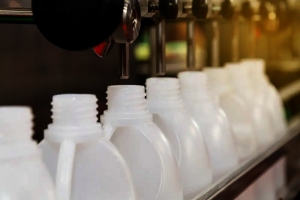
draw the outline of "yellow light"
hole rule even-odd
[[[268,15],[268,17],[271,21],[272,20],[276,19],[276,14],[274,12],[270,12]]]

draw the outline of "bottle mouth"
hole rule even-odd
[[[0,117],[25,117],[33,118],[32,113],[32,111],[30,107],[26,106],[0,106]]]
[[[241,66],[247,69],[249,75],[252,76],[263,76],[265,72],[265,61],[262,59],[245,59],[241,61]]]
[[[207,76],[204,72],[194,71],[186,71],[184,72],[180,72],[178,75],[178,76],[180,83],[181,89],[184,89],[188,87],[206,87],[207,83]]]
[[[95,95],[89,94],[63,94],[61,95],[57,95],[53,96],[52,107],[52,114],[53,124],[56,126],[70,126],[75,127],[88,125],[97,123],[97,113],[98,115],[97,109],[98,105],[97,104],[97,99]]]
[[[170,109],[183,108],[183,105],[182,100],[180,96],[180,89],[179,80],[176,78],[148,78],[146,82],[147,98],[147,107],[152,113],[166,109]]]
[[[33,131],[32,130],[33,124],[32,119],[33,121],[33,115],[30,107],[24,106],[0,106],[0,134],[1,134],[0,138],[15,138],[19,137],[20,139],[24,137],[28,138],[32,135]]]
[[[180,91],[179,88],[180,88],[179,81],[177,78],[148,78],[146,82],[147,100],[147,102],[152,101],[150,102],[165,103],[162,101],[168,101],[179,98]]]
[[[151,88],[152,89],[160,90],[173,89],[178,89],[179,87],[179,80],[176,78],[165,77],[161,78],[148,78],[146,81],[147,90]]]
[[[223,68],[205,68],[204,71],[207,75],[208,79],[208,86],[211,91],[216,93],[219,94],[220,94],[229,90],[230,90],[229,73],[227,69]]]
[[[104,113],[102,118],[106,120],[105,121],[109,120],[109,121],[129,119],[144,118],[150,119],[149,117],[149,113],[146,108],[146,101],[145,97],[146,95],[144,86],[136,85],[115,85],[111,86],[108,86],[107,93],[107,101],[108,109]]]
[[[117,92],[126,91],[126,90],[134,92],[139,92],[144,91],[144,86],[138,85],[110,85],[112,86],[108,86],[107,90],[107,94],[109,92],[113,92],[113,91]]]
[[[240,63],[229,63],[225,65],[225,69],[227,69],[228,70],[230,83],[234,89],[243,89],[251,87],[251,85],[247,69],[244,67],[242,67]]]
[[[89,94],[60,94],[58,95],[54,95],[52,100],[52,104],[58,103],[59,104],[68,104],[81,103],[92,102],[97,101],[97,99],[95,95]]]

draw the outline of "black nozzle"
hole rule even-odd
[[[241,14],[244,18],[249,19],[251,19],[254,13],[251,7],[251,5],[249,1],[245,1],[247,2],[243,2],[241,8]]]
[[[265,20],[269,19],[268,18],[269,11],[266,4],[269,2],[266,1],[262,1],[260,4],[259,10],[259,14],[261,18],[261,19]]]
[[[166,19],[176,19],[178,14],[178,5],[176,0],[159,0],[159,10],[161,15]]]
[[[232,19],[232,18],[234,14],[234,9],[232,4],[230,0],[225,0],[221,3],[221,7],[220,14],[224,19]]]
[[[205,19],[207,18],[208,10],[208,4],[206,0],[193,0],[192,3],[192,12],[194,16],[198,19]]]

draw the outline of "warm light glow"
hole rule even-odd
[[[276,19],[276,14],[274,12],[270,12],[268,15],[268,17],[271,21],[272,20]]]

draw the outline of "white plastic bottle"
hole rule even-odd
[[[274,86],[270,83],[267,77],[264,72],[265,72],[265,62],[261,59],[246,59],[248,60],[243,60],[242,65],[244,67],[248,70],[249,78],[250,76],[251,86],[252,86],[256,96],[260,99],[269,112],[269,117],[271,121],[273,129],[278,139],[285,135],[287,131],[287,126],[286,121],[284,117],[283,104],[278,92]]]
[[[52,176],[56,180],[57,200],[81,200],[85,199],[92,200],[106,199],[113,200],[133,200],[138,199],[135,195],[135,191],[130,172],[124,160],[118,151],[105,135],[102,131],[101,124],[97,122],[97,100],[94,95],[76,94],[68,94],[64,95],[57,95],[53,97],[52,106],[52,115],[53,123],[49,125],[45,133],[45,138],[40,144],[43,154],[43,158]]]
[[[171,144],[176,159],[179,167],[183,187],[184,197],[185,200],[191,200],[201,193],[212,181],[213,176],[205,142],[197,125],[187,113],[182,101],[179,88],[179,80],[176,78],[150,78],[146,80],[147,98],[147,107],[153,115],[153,121],[163,132]]]
[[[232,170],[238,166],[238,156],[232,134],[231,129],[226,116],[219,106],[218,103],[208,90],[207,83],[207,78],[204,72],[182,72],[178,75],[180,82],[181,92],[182,98],[189,113],[197,123],[205,140],[214,174],[214,178],[216,179],[228,172]]]
[[[270,119],[268,111],[261,98],[255,95],[256,93],[251,85],[250,79],[247,68],[243,67],[239,64],[230,63],[226,65],[226,69],[228,70],[229,76],[230,81],[234,92],[242,98],[246,105],[249,109],[249,113],[248,115],[252,117],[252,121],[254,126],[254,131],[256,138],[258,149],[263,150],[275,141],[275,136],[272,128]]]
[[[118,149],[126,161],[131,171],[137,190],[138,198],[145,200],[183,200],[183,190],[180,178],[179,170],[169,142],[160,129],[153,123],[152,116],[146,109],[145,90],[143,86],[131,85],[117,85],[115,86],[109,86],[107,92],[108,107],[101,119],[105,129],[110,131],[111,141]]]
[[[256,150],[257,145],[256,140],[256,136],[254,131],[254,127],[251,116],[249,114],[250,110],[242,99],[237,95],[233,91],[231,85],[229,81],[229,76],[228,71],[224,68],[211,67],[205,69],[206,75],[207,73],[209,86],[214,94],[218,96],[220,105],[223,110],[228,118],[230,124],[232,129],[234,138],[238,153],[240,159],[246,159],[253,154]]]
[[[55,193],[53,183],[44,163],[42,161],[40,153],[36,143],[31,139],[32,131],[32,116],[31,109],[27,107],[0,107],[0,199],[3,200],[55,200]]]

